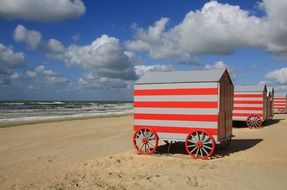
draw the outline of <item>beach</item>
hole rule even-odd
[[[287,114],[277,116],[262,129],[234,128],[233,133],[234,137],[230,145],[224,150],[217,150],[211,160],[193,160],[185,153],[183,145],[177,144],[169,147],[161,142],[157,153],[148,156],[138,155],[132,146],[133,120],[132,115],[63,121],[13,126],[0,128],[0,189],[122,189],[227,189],[287,189],[287,153],[286,149],[287,139]]]

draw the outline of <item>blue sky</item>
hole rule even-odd
[[[228,68],[233,78],[234,83],[242,85],[265,83],[269,86],[273,86],[279,91],[287,91],[287,2],[279,0],[245,1],[234,0],[214,1],[183,0],[157,1],[116,1],[109,0],[103,1],[57,0],[1,0],[0,8],[0,99],[75,100],[132,100],[133,82],[147,72],[220,68]]]

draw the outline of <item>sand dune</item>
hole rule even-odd
[[[263,129],[255,130],[244,128],[235,128],[233,133],[235,137],[229,147],[225,150],[216,151],[213,159],[203,161],[191,159],[186,153],[182,144],[176,144],[169,147],[161,144],[156,154],[149,156],[137,155],[131,144],[132,130],[132,116],[127,116],[108,118],[102,118],[27,125],[5,128],[0,128],[0,189],[212,189],[287,189],[287,154],[286,150],[287,138],[287,115],[276,115],[275,120]]]

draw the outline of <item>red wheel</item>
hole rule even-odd
[[[251,115],[247,118],[246,123],[246,124],[250,129],[255,128],[262,128],[262,122],[261,118],[256,115]]]
[[[189,155],[190,155],[195,159],[205,159],[209,158],[213,154],[215,147],[215,142],[213,136],[209,135],[207,132],[203,131],[194,131],[187,136],[185,143],[186,150]]]
[[[133,140],[133,144],[136,150],[141,154],[146,155],[154,153],[158,145],[158,137],[156,133],[153,130],[145,128],[141,128],[134,133]]]

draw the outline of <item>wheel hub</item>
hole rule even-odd
[[[196,147],[199,148],[201,148],[203,145],[204,144],[200,141],[196,143]]]
[[[142,140],[142,141],[143,144],[147,144],[148,142],[148,140],[145,136]]]

